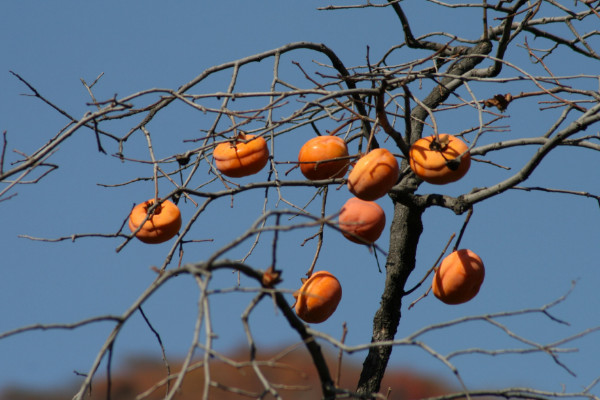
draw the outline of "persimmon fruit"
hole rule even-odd
[[[248,135],[240,133],[233,142],[223,142],[216,146],[213,153],[216,167],[220,172],[227,176],[237,178],[255,174],[262,170],[268,162],[269,156],[269,151],[267,143],[263,137],[252,135]]]
[[[348,188],[350,192],[360,199],[369,201],[373,201],[385,195],[396,183],[399,177],[399,166],[397,161],[393,154],[386,149],[382,148],[378,148],[371,151],[359,159],[354,166],[348,177]]]
[[[386,220],[384,210],[376,202],[362,200],[356,197],[351,197],[342,207],[339,216],[339,226],[344,236],[350,241],[361,244],[372,244],[380,237],[385,227]]]
[[[166,242],[175,236],[181,227],[182,222],[180,212],[176,204],[167,199],[155,208],[151,216],[144,222],[149,210],[156,200],[150,199],[134,207],[130,214],[128,224],[131,231],[135,232],[139,226],[143,223],[142,227],[135,235],[140,241],[150,244],[156,244]]]
[[[349,160],[347,159],[328,161],[337,158],[349,156],[347,145],[341,137],[328,135],[326,136],[318,136],[309,140],[301,147],[298,157],[301,172],[308,180],[318,180],[343,177],[348,170]]]
[[[439,185],[447,184],[459,180],[468,172],[471,163],[471,159],[468,147],[461,139],[455,136],[447,134],[441,134],[418,139],[411,147],[409,152],[410,166],[416,175],[428,183]]]
[[[452,305],[464,303],[470,300],[476,296],[483,282],[485,275],[485,270],[484,265],[480,257],[472,251],[468,249],[462,249],[453,252],[443,259],[440,265],[434,275],[432,283],[432,290],[435,296],[443,302]]]
[[[309,323],[321,323],[328,319],[335,311],[341,299],[342,293],[342,288],[337,278],[329,272],[325,271],[319,271],[313,273],[308,279],[304,280],[302,286],[294,295],[296,300],[295,307],[295,311],[299,318]]]

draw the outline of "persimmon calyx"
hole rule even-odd
[[[162,209],[162,205],[160,203],[160,198],[157,203],[153,200],[149,201],[146,208],[148,217],[152,217],[154,215],[158,215],[160,214]],[[154,208],[154,209],[151,208],[155,207]],[[152,209],[152,211],[149,210]]]
[[[446,135],[441,136],[436,134],[433,138],[429,145],[429,150],[434,151],[443,152],[447,147],[450,141],[450,136]]]
[[[282,281],[281,278],[281,270],[276,270],[274,266],[270,266],[263,274],[261,280],[263,286],[267,288],[271,288]]]
[[[240,142],[243,143],[247,143],[248,141],[246,138],[246,134],[243,132],[241,131],[235,135],[230,142],[230,148],[237,148],[237,144]]]
[[[234,138],[233,142],[232,140],[233,148],[239,142],[246,144],[257,139],[261,137],[262,136],[254,136],[248,139],[248,135],[244,132],[240,131]]]
[[[446,166],[452,171],[456,171],[460,166],[462,158],[462,154],[457,157],[452,159],[448,159],[444,153],[448,147],[450,140],[450,136],[448,135],[441,136],[435,135],[433,139],[429,145],[429,150],[439,152],[446,162]]]

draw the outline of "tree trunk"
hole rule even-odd
[[[406,282],[415,265],[416,252],[419,239],[422,232],[422,215],[424,208],[402,204],[392,196],[394,203],[394,216],[391,228],[389,253],[386,265],[386,283],[379,308],[374,317],[372,343],[393,340],[397,331],[401,316],[400,308]],[[435,89],[430,92],[423,102],[429,109],[434,109],[449,97],[454,90],[463,85],[463,80],[455,78],[473,70],[485,58],[480,55],[489,54],[492,49],[491,43],[486,39],[465,51],[459,60],[449,67],[448,74],[453,76],[445,77]],[[381,382],[392,350],[392,346],[378,346],[370,349],[364,362],[357,390],[361,395],[370,396],[379,391]],[[419,105],[411,111],[411,125],[409,134],[409,145],[422,136],[423,122],[428,117],[428,112],[426,108]],[[401,182],[400,185],[405,189],[418,186]],[[406,167],[405,160],[402,167]]]
[[[401,304],[406,282],[415,265],[417,245],[423,229],[421,217],[424,210],[416,207],[408,207],[394,200],[394,215],[390,230],[390,241],[389,252],[386,264],[386,281],[379,308],[374,317],[372,343],[393,340],[397,331],[401,316]],[[370,349],[364,362],[357,390],[361,395],[371,395],[378,392],[384,375],[393,346],[377,346]]]

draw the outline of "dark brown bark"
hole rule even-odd
[[[416,252],[420,236],[423,228],[421,218],[425,208],[412,203],[401,204],[398,197],[394,202],[394,215],[390,232],[390,245],[388,257],[386,264],[386,281],[379,308],[374,317],[372,343],[390,341],[394,339],[401,317],[401,304],[406,282],[415,265]],[[393,346],[383,345],[371,348],[363,364],[363,370],[360,377],[357,390],[361,395],[370,395],[379,391],[381,384]],[[474,69],[484,58],[480,55],[487,54],[491,51],[491,43],[486,40],[467,50],[465,55],[449,67],[448,73],[455,76],[459,76]],[[462,80],[450,76],[441,80],[439,84],[423,101],[426,106],[433,109],[449,97],[452,91],[463,84]],[[423,122],[427,117],[427,112],[422,106],[417,106],[412,111],[410,139],[411,144],[422,136]]]
[[[386,279],[384,291],[381,299],[380,306],[374,317],[372,343],[394,339],[401,316],[401,303],[406,282],[415,265],[416,253],[418,242],[423,229],[421,217],[424,209],[416,207],[408,207],[396,201],[394,201],[394,217],[391,225],[389,253],[386,264]],[[363,395],[368,395],[378,392],[392,350],[392,346],[380,346],[371,348],[363,364],[363,368],[358,385],[358,392]]]

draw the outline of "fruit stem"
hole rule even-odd
[[[465,218],[465,220],[457,238],[457,240],[453,248],[453,251],[456,251],[459,247],[461,240],[467,225],[473,213],[473,207],[469,208],[469,209]]]

